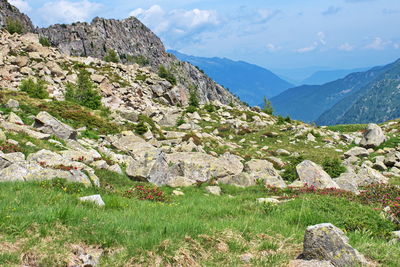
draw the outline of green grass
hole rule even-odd
[[[379,233],[395,229],[394,225],[385,220],[372,208],[340,198],[327,196],[306,195],[272,209],[256,203],[256,198],[267,196],[265,189],[257,186],[245,189],[228,186],[223,186],[223,196],[206,196],[203,186],[182,189],[186,196],[174,197],[171,203],[158,203],[126,198],[122,195],[126,189],[138,184],[129,180],[126,176],[103,171],[97,172],[105,188],[96,189],[75,185],[44,183],[3,183],[0,188],[0,240],[25,240],[19,249],[0,255],[0,265],[17,264],[18,253],[35,252],[38,258],[38,264],[44,266],[54,266],[60,263],[60,256],[68,252],[65,244],[85,244],[89,246],[99,246],[112,253],[106,253],[102,259],[102,266],[121,266],[128,262],[136,262],[150,251],[161,256],[164,262],[174,263],[174,255],[180,254],[183,247],[200,264],[209,266],[222,265],[241,265],[239,258],[241,254],[255,251],[276,249],[277,244],[286,248],[266,257],[255,258],[251,263],[263,266],[274,266],[287,263],[299,253],[305,228],[310,225],[325,222],[331,222],[347,232],[353,245],[368,256],[386,266],[395,266],[400,259],[400,245],[388,245],[386,240]],[[78,201],[78,196],[100,193],[107,205],[103,208]],[[230,251],[223,253],[215,252],[215,243],[224,241],[228,246]],[[44,250],[43,246],[44,242],[51,242],[52,250]],[[150,264],[152,257],[145,257],[144,263]],[[173,189],[162,188],[168,195]],[[199,251],[210,254],[206,256]]]
[[[368,126],[365,124],[350,124],[346,125],[340,125],[328,126],[327,128],[332,131],[346,133],[356,132],[364,130]]]

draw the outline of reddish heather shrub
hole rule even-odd
[[[378,184],[363,187],[360,194],[356,195],[350,192],[338,189],[331,188],[327,189],[316,189],[315,187],[306,185],[302,188],[287,188],[283,189],[268,187],[267,192],[271,195],[281,196],[280,199],[289,199],[298,197],[305,194],[313,194],[326,195],[344,198],[352,201],[356,201],[366,205],[370,205],[379,206],[380,210],[390,206],[389,214],[395,218],[400,223],[400,188],[392,185]]]
[[[136,198],[140,200],[147,200],[157,202],[169,202],[170,200],[168,196],[162,190],[157,187],[148,185],[144,186],[145,185],[139,185],[132,188],[130,189],[125,192],[124,196],[130,198]]]
[[[19,146],[12,144],[5,143],[0,145],[0,151],[2,151],[4,153],[8,153],[21,152],[21,148]]]

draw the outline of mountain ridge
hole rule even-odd
[[[285,116],[290,116],[294,118],[308,122],[312,122],[316,120],[326,111],[333,107],[337,103],[348,96],[353,94],[373,80],[382,73],[386,69],[383,67],[375,67],[365,72],[358,72],[348,75],[344,78],[321,85],[304,85],[290,89],[279,95],[271,99],[271,101],[275,109],[276,113]]]
[[[219,83],[228,88],[241,99],[251,105],[257,105],[263,101],[263,97],[265,96],[269,98],[274,96],[293,86],[293,85],[279,77],[271,71],[262,67],[243,61],[236,61],[226,58],[214,57],[210,58],[187,55],[173,50],[168,51],[181,60],[189,62],[198,67]]]

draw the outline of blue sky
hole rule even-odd
[[[198,56],[210,57],[215,56],[247,61],[269,68],[294,68],[314,66],[323,66],[335,68],[347,68],[364,67],[385,64],[400,58],[400,0],[253,0],[249,1],[227,0],[137,0],[133,1],[119,0],[108,1],[98,0],[8,0],[32,18],[35,25],[44,26],[56,23],[68,23],[76,21],[89,21],[96,16],[121,19],[132,15],[136,16],[162,38],[167,48]]]

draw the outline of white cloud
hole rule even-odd
[[[165,33],[178,35],[182,37],[198,32],[205,28],[215,26],[220,23],[216,12],[211,10],[191,9],[193,10],[176,9],[169,11],[165,11],[160,5],[154,5],[147,9],[138,8],[129,13],[130,15],[136,17],[153,30],[157,34],[161,34]]]
[[[318,44],[319,43],[315,42],[310,46],[306,47],[297,49],[296,52],[300,53],[304,53],[313,51],[317,49],[318,45]]]
[[[326,45],[325,37],[325,33],[323,32],[318,32],[317,34],[319,43],[323,45]]]
[[[381,50],[385,49],[386,46],[392,43],[391,41],[386,41],[384,40],[380,37],[376,37],[372,40],[373,41],[365,46],[366,49],[375,50]]]
[[[41,20],[47,24],[62,23],[70,23],[80,21],[85,21],[89,19],[92,15],[102,7],[102,5],[88,0],[77,1],[71,2],[73,1],[60,0],[62,1],[49,2],[43,5],[37,12],[41,18]]]
[[[400,43],[396,43],[392,46],[396,49],[400,49]]]
[[[317,41],[315,41],[309,46],[297,49],[295,51],[299,53],[304,53],[313,51],[320,47],[325,46],[327,43],[325,39],[325,33],[321,31],[317,33]]]
[[[12,6],[13,5],[18,8],[21,12],[26,13],[32,10],[32,9],[27,1],[23,0],[9,0],[9,2]]]
[[[354,46],[349,44],[349,42],[348,44],[347,42],[343,44],[338,47],[339,50],[344,51],[348,51],[346,52],[352,51],[354,50]]]
[[[266,45],[266,49],[270,52],[276,52],[281,50],[282,48],[282,47],[275,45],[271,43],[269,43]]]

